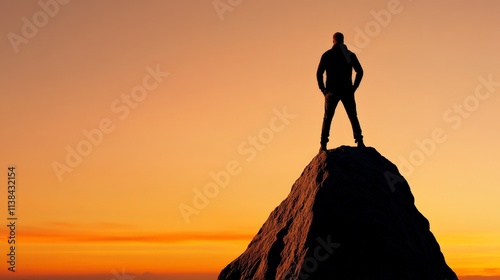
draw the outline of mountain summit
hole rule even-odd
[[[358,148],[344,146],[319,153],[305,169],[300,177],[294,184],[289,195],[272,213],[248,246],[245,252],[223,269],[218,278],[222,280],[245,280],[278,279],[282,280],[309,279],[328,280],[454,280],[458,277],[447,265],[438,243],[430,230],[429,222],[417,209],[414,204],[414,198],[406,181],[399,173],[397,167],[379,153],[373,148]]]

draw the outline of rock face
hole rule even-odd
[[[397,167],[381,155],[373,148],[358,148],[342,146],[336,149],[322,152],[315,157],[292,187],[290,194],[272,213],[248,246],[245,252],[223,269],[218,279],[253,279],[297,279],[380,280],[455,280],[457,276],[447,265],[438,243],[429,229],[429,222],[417,209],[414,204],[414,198],[406,181],[399,173]]]

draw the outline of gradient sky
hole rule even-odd
[[[216,273],[242,252],[271,212],[288,194],[292,185],[318,150],[324,99],[317,87],[315,72],[322,53],[331,47],[332,33],[342,30],[348,47],[356,52],[366,74],[357,93],[358,111],[366,142],[397,165],[409,183],[419,209],[428,219],[449,265],[460,275],[500,275],[500,174],[498,170],[500,131],[495,123],[500,120],[500,32],[500,2],[494,0],[460,1],[403,0],[399,1],[215,1],[211,0],[121,1],[73,0],[68,3],[6,0],[0,2],[0,95],[2,139],[0,165],[4,170],[1,188],[6,191],[7,167],[12,164],[17,166],[18,268],[15,277],[46,274],[74,275],[99,274],[112,279],[115,272],[166,274],[171,273]],[[333,121],[330,148],[354,144],[346,113],[340,106]],[[193,202],[197,192],[218,182],[210,174],[218,175],[232,170],[226,187],[217,189],[196,210]],[[0,229],[2,255],[8,250],[6,226]],[[197,211],[186,220],[178,208],[184,204]],[[2,259],[0,278],[13,277]],[[67,155],[78,148],[86,154],[79,160]],[[7,194],[3,191],[0,207],[6,208]],[[39,3],[51,3],[48,16]],[[54,166],[64,166],[68,172],[55,172]],[[93,143],[87,140],[87,134],[94,135]]]

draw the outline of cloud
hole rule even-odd
[[[484,276],[473,275],[469,276],[460,276],[459,279],[462,280],[500,280],[500,275],[492,276]]]
[[[94,228],[115,229],[126,229],[137,228],[137,226],[132,225],[128,224],[118,223],[105,222],[95,223],[83,224],[64,222],[47,222],[49,223],[45,223],[46,227],[63,229],[62,228],[76,229],[78,228],[83,229]]]
[[[107,243],[114,242],[170,243],[175,243],[195,241],[249,241],[255,234],[236,232],[169,232],[165,233],[159,232],[139,232],[135,226],[120,224],[104,223],[100,224],[88,225],[65,223],[49,223],[41,227],[29,226],[25,226],[19,230],[19,236],[25,242],[38,242],[42,243],[55,242],[103,242]]]
[[[496,275],[500,274],[500,268],[486,268],[483,270],[485,274],[491,275],[495,274]]]

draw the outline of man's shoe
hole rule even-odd
[[[362,139],[360,140],[356,140],[357,143],[357,147],[360,148],[366,148],[366,147]]]
[[[326,151],[327,150],[326,145],[321,145],[319,151],[320,154],[322,151]]]

